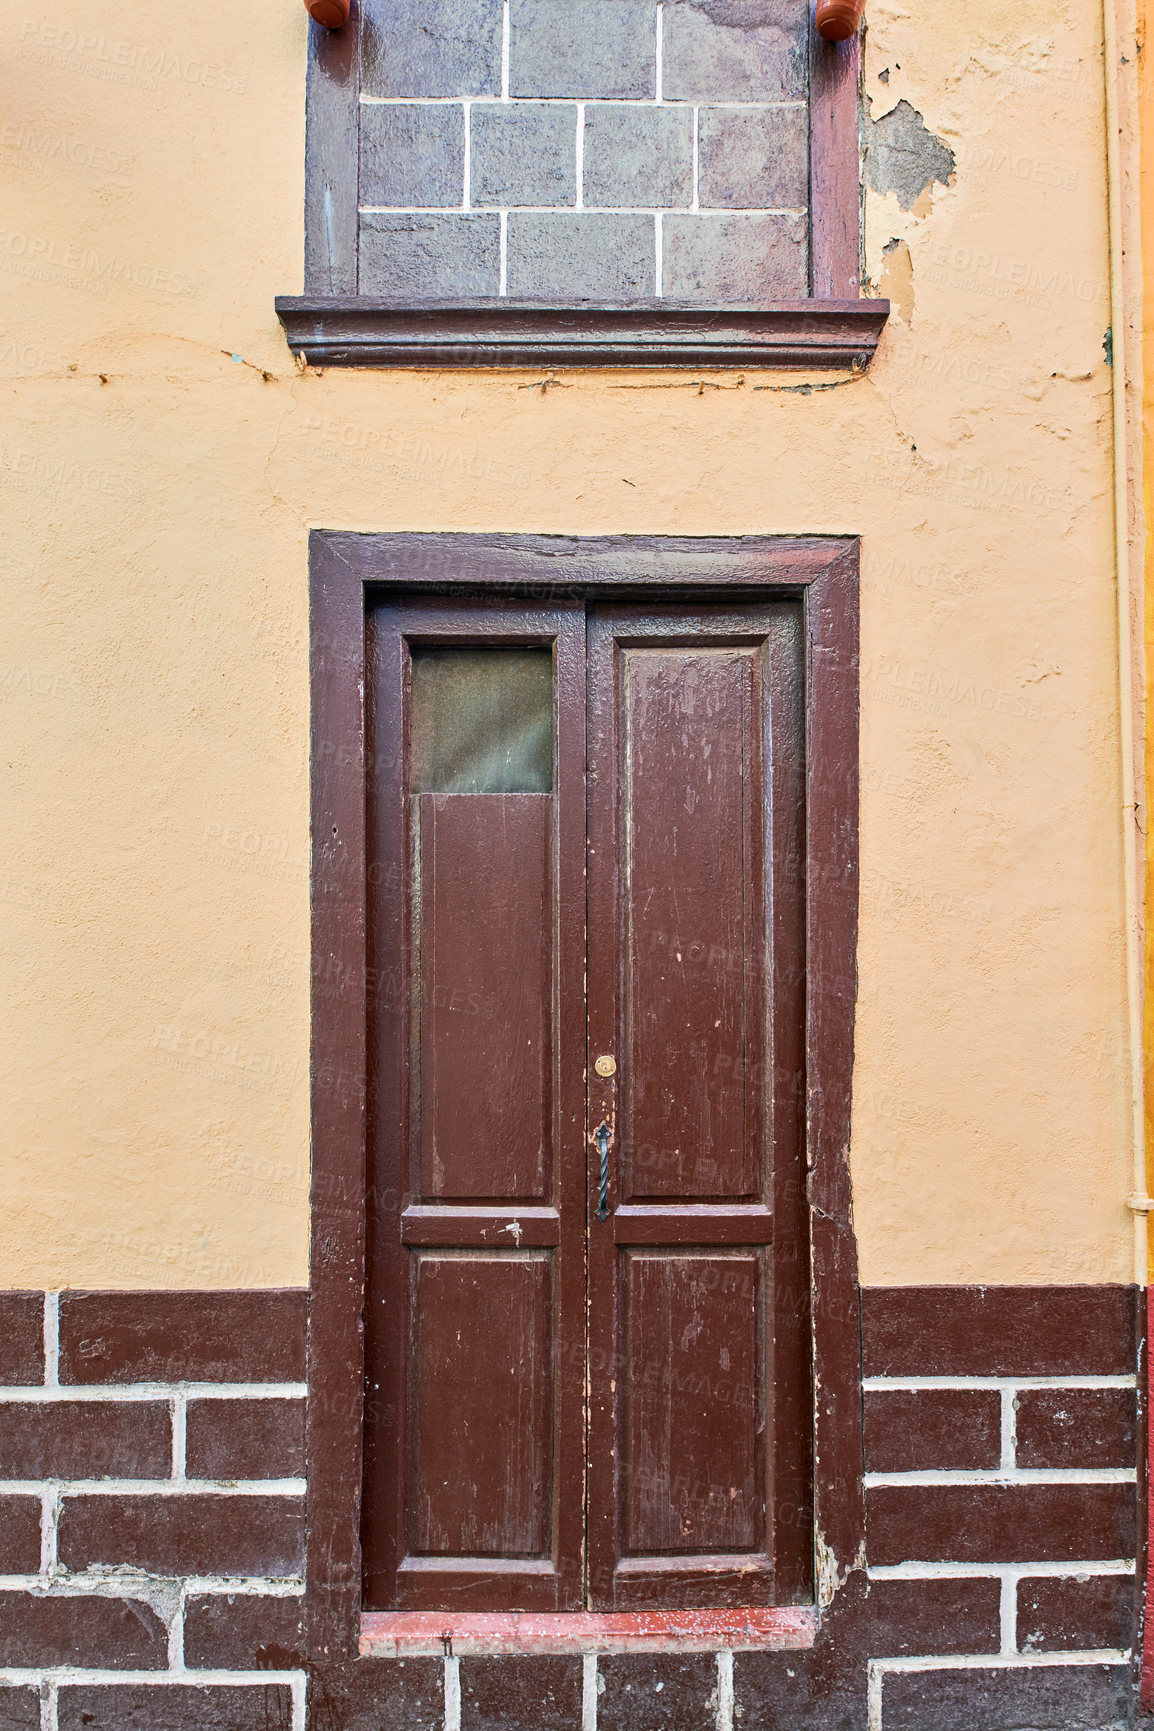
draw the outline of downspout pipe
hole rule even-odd
[[[1117,633],[1125,942],[1133,1160],[1134,1279],[1143,1297],[1148,1322],[1154,1322],[1150,1307],[1148,1221],[1152,1206],[1146,1168],[1144,1087],[1142,910],[1139,875],[1135,705],[1129,545],[1129,421],[1127,397],[1127,307],[1125,293],[1125,240],[1121,138],[1120,63],[1117,10],[1119,0],[1103,0],[1103,19],[1110,272],[1113,438],[1113,499]],[[1149,1430],[1150,1401],[1154,1388],[1148,1355],[1146,1364],[1135,1367],[1146,1375],[1147,1457],[1138,1472],[1139,1587],[1145,1602],[1139,1625],[1142,1635],[1139,1699],[1141,1708],[1149,1708],[1154,1697],[1154,1630],[1150,1613],[1149,1497],[1154,1454],[1154,1439]]]
[[[1130,580],[1127,370],[1127,312],[1124,279],[1124,233],[1120,139],[1119,62],[1115,0],[1103,0],[1110,277],[1113,451],[1113,506],[1119,702],[1120,772],[1131,1132],[1133,1157],[1134,1277],[1139,1287],[1147,1284],[1147,1194],[1143,1078],[1143,973],[1140,949],[1142,928],[1137,849],[1136,744]]]

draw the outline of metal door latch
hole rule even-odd
[[[608,1151],[612,1133],[607,1123],[603,1121],[594,1132],[593,1139],[600,1155],[599,1196],[596,1218],[603,1221],[608,1217]]]

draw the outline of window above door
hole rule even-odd
[[[889,303],[860,299],[857,41],[834,46],[815,35],[811,0],[402,0],[355,0],[349,21],[336,33],[311,24],[309,51],[305,294],[276,303],[291,346],[316,364],[506,364],[864,365],[873,352]]]

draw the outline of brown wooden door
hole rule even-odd
[[[585,610],[429,603],[383,608],[370,616],[368,649],[370,738],[370,1091],[365,1456],[362,1532],[365,1606],[478,1610],[579,1608],[583,1603],[585,1204],[584,1186]]]
[[[561,1609],[785,1603],[809,1594],[808,1273],[804,1260],[801,621],[797,603],[707,611],[427,603],[381,609],[370,623],[371,831],[369,1284],[366,1299],[367,1404],[363,1534],[365,1603],[371,1608]]]
[[[806,1290],[799,1250],[804,1048],[802,831],[801,642],[799,609],[786,604],[752,611],[597,609],[589,627],[589,1121],[611,1127],[607,1207],[589,1226],[590,1410],[588,1582],[593,1607],[763,1605],[805,1593],[808,1491],[804,1369]],[[774,1278],[778,1232],[794,1290]],[[600,1145],[590,1149],[590,1188],[600,1183]],[[596,1057],[612,1057],[616,1073],[599,1077]]]

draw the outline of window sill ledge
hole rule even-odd
[[[656,300],[624,306],[561,306],[501,300],[395,303],[360,297],[281,297],[274,303],[292,352],[314,366],[521,368],[614,367],[861,369],[870,363],[889,312],[888,300],[806,301],[758,306],[698,306]]]
[[[787,1650],[813,1647],[818,1621],[815,1607],[598,1614],[582,1613],[503,1613],[373,1612],[362,1615],[360,1625],[360,1657],[459,1656],[681,1652],[729,1650]]]

